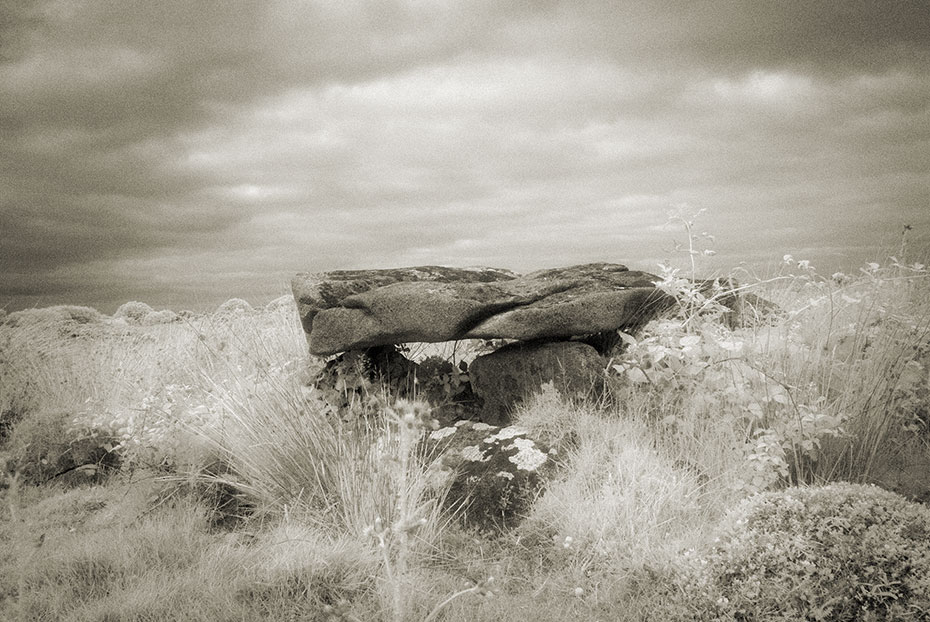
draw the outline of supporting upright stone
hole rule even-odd
[[[476,395],[484,401],[480,419],[488,423],[500,425],[510,422],[512,408],[540,389],[544,383],[551,383],[563,395],[596,397],[604,390],[604,371],[608,362],[592,347],[582,342],[564,342],[532,343],[515,343],[475,359],[469,369],[472,388]]]

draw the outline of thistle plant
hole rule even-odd
[[[727,293],[717,280],[704,283],[698,279],[698,258],[714,256],[717,252],[711,247],[715,242],[714,236],[705,231],[696,234],[696,220],[707,210],[703,208],[696,210],[687,205],[681,205],[676,210],[669,213],[667,225],[681,225],[687,235],[687,244],[675,243],[675,251],[687,255],[690,267],[689,278],[681,277],[681,270],[666,264],[660,264],[662,279],[656,284],[657,288],[674,297],[678,302],[685,325],[701,315],[718,314],[726,310],[718,300]]]

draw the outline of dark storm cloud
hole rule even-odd
[[[0,304],[48,304],[82,290],[85,303],[110,306],[131,297],[182,305],[276,288],[291,271],[421,263],[488,264],[525,269],[586,260],[637,261],[652,270],[672,244],[662,214],[679,202],[709,208],[707,227],[721,239],[720,257],[732,262],[818,247],[828,261],[860,260],[869,233],[898,231],[901,221],[927,226],[930,137],[930,14],[924,2],[612,2],[591,0],[511,3],[377,0],[372,2],[60,0],[3,4],[0,19]]]
[[[9,270],[41,270],[95,259],[116,257],[193,241],[197,233],[221,229],[240,217],[223,207],[196,200],[198,191],[208,179],[191,177],[176,165],[183,156],[176,145],[176,133],[209,119],[205,106],[223,87],[215,77],[248,56],[248,13],[239,13],[235,19],[224,19],[225,12],[216,11],[217,19],[205,20],[201,14],[191,14],[192,3],[59,3],[34,3],[30,11],[20,10],[19,44],[4,52],[5,62],[0,70],[0,116],[5,138],[0,149],[0,169],[4,190],[0,203],[1,260]],[[34,286],[38,291],[55,282],[54,274],[43,274]]]
[[[723,66],[740,68],[759,66],[818,73],[876,72],[900,65],[911,66],[927,61],[930,55],[930,13],[924,0],[893,0],[886,2],[851,0],[842,2],[791,0],[780,2],[742,2],[735,0],[722,4],[719,12],[700,15],[700,2],[692,5],[700,26],[708,29],[708,35],[693,41],[700,55]]]
[[[840,2],[799,0],[765,1],[728,0],[693,2],[686,0],[663,0],[655,2],[592,0],[561,1],[554,9],[528,15],[507,25],[502,44],[514,49],[584,53],[599,57],[609,56],[622,64],[634,63],[666,68],[737,72],[758,68],[781,69],[826,74],[881,70],[900,65],[916,65],[930,58],[930,15],[924,0],[892,0],[888,2],[853,0]]]

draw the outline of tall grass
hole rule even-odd
[[[673,459],[664,448],[657,448],[652,435],[642,421],[621,419],[613,421],[596,412],[580,410],[577,415],[578,446],[568,454],[569,467],[553,482],[535,505],[527,524],[538,522],[554,532],[557,540],[587,551],[591,558],[622,557],[634,565],[691,547],[703,534],[695,533],[695,525],[711,525],[725,509],[726,488],[708,485],[706,477],[686,463]]]
[[[233,479],[219,478],[256,498],[267,511],[291,516],[323,533],[341,533],[371,544],[380,556],[379,576],[384,609],[397,621],[405,620],[410,607],[411,567],[434,553],[440,533],[450,518],[442,509],[449,484],[436,486],[429,472],[439,457],[426,454],[421,438],[428,425],[429,409],[423,405],[401,401],[391,405],[386,398],[378,415],[346,422],[324,406],[294,378],[269,379],[261,385],[234,383],[213,388],[221,406],[221,426],[211,425],[199,430],[230,468]]]
[[[209,415],[211,385],[306,369],[307,357],[295,307],[279,305],[267,311],[227,313],[221,316],[195,316],[168,323],[141,325],[106,318],[83,323],[57,317],[52,321],[21,321],[0,325],[0,420],[19,420],[26,416],[47,419],[57,427],[72,428],[73,437],[83,434],[111,436],[125,458],[135,463],[158,464],[201,460],[197,440],[188,433],[185,420]],[[204,377],[211,378],[208,384],[198,383]]]
[[[413,509],[400,506],[399,500],[412,499],[411,504],[435,504],[424,478],[429,458],[419,453],[418,438],[410,437],[402,415],[415,412],[422,417],[416,405],[400,406],[402,412],[398,415],[386,400],[380,416],[343,422],[302,385],[296,376],[267,377],[263,382],[229,382],[212,388],[217,407],[215,420],[197,430],[232,468],[236,478],[235,485],[249,492],[267,506],[281,511],[286,507],[318,525],[347,530],[360,536],[378,517],[390,522]],[[420,470],[424,476],[414,480],[402,480]]]
[[[154,482],[134,482],[66,491],[36,489],[21,491],[22,500],[15,520],[0,522],[0,538],[4,543],[0,581],[0,620],[191,620],[195,621],[321,619],[328,604],[349,597],[368,620],[378,608],[369,579],[377,570],[378,556],[363,542],[338,534],[326,533],[286,519],[274,521],[258,532],[218,533],[208,530],[207,509],[190,497],[180,497],[150,513],[148,498]]]

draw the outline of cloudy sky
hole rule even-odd
[[[594,261],[613,261],[652,272],[686,237],[666,223],[669,209],[706,209],[697,226],[717,239],[707,270],[726,270],[741,263],[764,269],[787,253],[810,260],[825,274],[881,258],[899,243],[906,224],[912,250],[930,246],[930,8],[926,0],[535,1],[447,0],[264,0],[252,2],[209,0],[20,0],[0,3],[0,306],[8,309],[66,303],[90,305],[110,314],[122,301],[141,300],[158,307],[204,309],[236,295],[259,304],[283,293],[293,272],[428,264],[495,266],[521,271]]]

